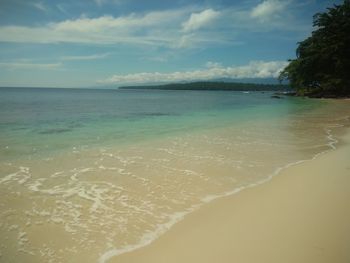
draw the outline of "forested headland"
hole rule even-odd
[[[343,4],[334,6],[327,9],[327,12],[314,14],[313,23],[314,30],[310,37],[299,43],[296,52],[296,58],[290,60],[289,64],[281,73],[279,77],[280,81],[288,80],[292,88],[296,90],[297,95],[313,97],[350,97],[350,0],[344,0]]]
[[[160,85],[154,85],[132,86],[127,86],[119,87],[119,89],[137,89],[158,90],[200,90],[223,91],[286,91],[290,90],[289,85],[275,84],[263,84],[247,83],[225,82],[192,82],[190,83],[176,83]]]

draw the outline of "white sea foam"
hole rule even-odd
[[[329,149],[315,154],[312,158],[303,160],[299,160],[285,165],[280,167],[276,168],[274,172],[263,179],[257,181],[244,186],[236,187],[235,189],[219,194],[208,195],[200,200],[202,203],[195,205],[185,211],[175,213],[169,217],[169,221],[163,224],[159,224],[155,230],[148,232],[142,236],[137,244],[129,245],[123,247],[117,248],[112,248],[101,254],[98,260],[98,263],[105,263],[112,258],[125,253],[130,252],[135,250],[146,246],[153,242],[170,229],[174,225],[180,221],[184,219],[185,216],[194,211],[200,208],[203,204],[211,202],[217,199],[233,195],[238,193],[246,189],[258,186],[265,183],[269,181],[280,173],[281,171],[293,166],[300,164],[304,162],[313,160],[326,153],[332,150],[336,150],[336,145],[339,141],[332,135],[332,128],[337,128],[345,125],[333,125],[325,128],[326,137],[328,141],[324,146],[328,146]],[[170,154],[174,154],[174,152],[167,149],[162,148],[158,148],[158,150],[164,151]],[[182,170],[182,172],[188,172],[192,173],[194,171],[186,170]]]
[[[22,184],[26,182],[30,177],[31,179],[30,169],[29,167],[25,167],[21,166],[17,172],[9,174],[0,179],[0,184],[2,184],[11,181],[16,181],[20,184]]]
[[[299,158],[300,152],[295,155],[293,151],[299,147],[307,150],[301,156],[306,156],[310,152],[325,150],[312,156],[316,159],[322,153],[336,148],[337,140],[331,132],[340,125],[326,127],[327,147],[318,136],[312,147],[309,140],[290,140],[290,137],[283,137],[271,143],[267,135],[259,139],[257,134],[253,132],[248,136],[235,141],[236,135],[224,137],[231,132],[216,134],[212,140],[207,136],[193,137],[185,135],[183,140],[177,139],[175,143],[167,141],[147,147],[120,149],[111,148],[99,150],[93,149],[79,151],[79,158],[69,159],[73,155],[54,157],[54,161],[63,165],[58,168],[41,160],[31,160],[19,165],[3,168],[8,174],[0,179],[3,189],[9,189],[20,205],[24,201],[27,211],[15,210],[6,217],[5,211],[0,214],[9,219],[3,227],[23,241],[21,249],[29,251],[41,251],[43,260],[57,262],[59,254],[69,257],[73,250],[65,248],[60,252],[55,245],[47,243],[49,247],[35,246],[25,239],[24,231],[31,237],[33,228],[52,228],[65,234],[76,246],[75,251],[81,252],[95,249],[102,252],[97,260],[102,263],[115,256],[146,246],[155,240],[187,215],[205,204],[219,198],[235,194],[245,189],[259,185],[270,180],[284,169],[305,161],[301,160],[273,169],[293,158]],[[275,163],[263,162],[267,158],[261,157],[265,145],[269,150],[281,149],[283,158],[277,158]],[[245,140],[254,139],[246,149]],[[10,224],[18,221],[17,228]],[[268,177],[263,175],[273,171]],[[293,133],[292,138],[299,138]],[[286,143],[286,138],[293,143]],[[285,156],[287,152],[292,154]]]
[[[136,245],[128,245],[121,248],[114,248],[110,249],[101,255],[98,261],[98,263],[104,263],[106,262],[113,257],[117,256],[121,254],[129,252],[134,250],[148,245],[158,238],[160,236],[170,229],[170,228],[178,222],[182,220],[186,215],[194,211],[199,206],[193,206],[192,208],[187,210],[187,211],[182,212],[178,212],[172,215],[167,223],[158,225],[158,227],[153,231],[148,232],[144,234]]]

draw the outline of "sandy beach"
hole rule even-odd
[[[204,206],[188,216],[151,244],[145,247],[113,258],[107,262],[124,263],[165,263],[180,262],[184,263],[211,262],[267,263],[294,262],[302,263],[323,262],[346,263],[350,261],[350,133],[341,138],[336,150],[327,152],[310,161],[295,165],[284,170],[270,181],[261,185],[247,189],[237,194],[216,200]]]

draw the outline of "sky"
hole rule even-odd
[[[44,0],[0,0],[0,86],[43,87],[115,87],[127,85],[221,79],[264,78],[274,78],[287,64],[287,60],[294,58],[297,44],[312,33],[312,15],[342,1],[316,0],[143,0],[76,0],[72,1]]]

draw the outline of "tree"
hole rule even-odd
[[[350,96],[350,0],[344,0],[343,4],[339,5],[335,5],[324,13],[317,13],[313,18],[313,26],[317,29],[313,31],[311,36],[299,43],[296,52],[296,59],[289,60],[289,64],[281,73],[279,77],[280,81],[289,80],[291,86],[296,90],[298,95],[304,95],[318,97],[329,97]]]

